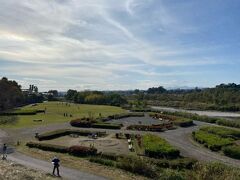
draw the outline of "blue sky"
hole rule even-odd
[[[36,84],[43,91],[50,89],[66,90],[71,88],[80,90],[89,89],[99,90],[140,89],[146,89],[153,86],[178,87],[188,86],[211,87],[217,84],[233,82],[240,83],[240,10],[240,0],[234,0],[151,0],[40,0],[0,0],[0,75],[17,80],[24,88],[31,84]]]

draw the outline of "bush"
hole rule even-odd
[[[14,124],[18,122],[18,117],[16,116],[0,116],[0,125]]]
[[[143,136],[143,143],[145,150],[145,154],[150,157],[158,158],[162,158],[162,157],[166,158],[170,158],[171,159],[176,158],[180,156],[180,151],[171,146],[167,141],[155,135],[149,134]]]
[[[228,146],[223,148],[223,151],[225,155],[235,159],[240,159],[240,146],[236,145],[232,145],[234,146]]]
[[[76,146],[71,146],[68,150],[69,154],[75,156],[89,156],[96,155],[97,153],[97,149],[93,147]]]
[[[173,124],[181,127],[188,127],[193,125],[193,121],[191,119],[177,116],[170,115],[158,113],[149,113],[149,114],[151,117],[159,119],[160,118],[164,120],[167,120],[173,122]]]
[[[231,127],[240,128],[240,120],[230,120],[220,119],[222,120],[218,120],[216,123],[220,125]]]
[[[98,122],[94,120],[90,121],[92,120],[80,119],[77,119],[70,121],[70,124],[73,126],[78,127],[91,128],[89,127],[94,128],[112,129],[121,129],[121,125],[119,124],[114,124],[108,123]]]
[[[33,142],[29,142],[25,145],[28,146],[30,148],[35,148],[40,149],[46,151],[50,151],[63,153],[67,153],[68,151],[68,147],[56,145],[49,144],[37,143]]]
[[[95,128],[110,129],[121,129],[121,125],[120,124],[116,124],[104,123],[93,123],[95,124],[91,124],[93,125],[90,127]]]
[[[194,165],[194,167],[192,171],[188,171],[186,175],[186,179],[197,180],[239,180],[240,178],[240,172],[238,168],[233,168],[233,167],[218,163],[207,163],[209,164],[196,163],[196,165]]]
[[[152,112],[157,112],[157,113],[161,112],[163,114],[168,115],[179,116],[191,119],[192,120],[201,121],[209,123],[217,123],[215,122],[222,119],[220,118],[218,118],[206,116],[202,116],[194,113],[195,114],[191,113],[183,112],[178,111],[177,113],[177,111],[173,112],[166,111],[152,110]]]
[[[189,158],[179,158],[177,159],[172,160],[164,159],[158,159],[153,162],[159,167],[161,168],[165,168],[178,169],[180,170],[185,169],[192,169],[195,163],[196,165],[197,161],[197,160]]]
[[[90,128],[93,122],[81,119],[74,119],[76,120],[71,120],[70,122],[71,126],[78,127],[86,127]]]
[[[117,160],[119,156],[115,153],[111,153],[103,152],[100,154],[100,158],[106,159],[110,160],[117,161]]]
[[[2,116],[6,116],[19,115],[36,115],[38,113],[44,113],[45,111],[46,110],[42,110],[26,109],[18,109],[14,111],[12,111],[0,112],[1,117]]]
[[[91,162],[92,162],[100,164],[107,166],[111,166],[111,167],[115,166],[115,162],[111,160],[107,159],[103,159],[99,157],[92,157],[88,160]]]
[[[168,169],[161,169],[159,179],[164,180],[184,180],[186,179],[183,172],[177,171],[178,170]]]
[[[80,130],[75,130],[65,129],[61,129],[59,130],[52,131],[45,133],[41,134],[36,137],[39,141],[46,140],[54,139],[59,137],[69,135],[71,134],[75,134],[81,136],[88,136],[90,134],[96,134],[101,137],[101,136],[105,136],[106,134],[106,132],[95,132]]]
[[[155,170],[155,167],[151,164],[145,160],[138,157],[130,156],[124,156],[122,159],[121,157],[117,163],[117,167],[133,173],[139,174],[148,177],[153,178],[157,176],[157,174]]]
[[[193,138],[198,142],[202,144],[213,151],[217,151],[221,150],[222,147],[225,146],[233,144],[234,140],[231,138],[223,138],[217,135],[213,134],[206,133],[205,131],[200,130],[192,133],[193,137]]]
[[[231,137],[229,138],[239,139],[240,137],[240,131],[238,130],[231,129],[223,127],[209,126],[203,126],[205,127],[201,127],[200,130],[205,131],[205,132],[218,135],[224,138]]]
[[[149,125],[151,126],[147,125],[131,125],[127,127],[127,130],[134,130],[145,131],[149,131],[160,132],[164,131],[165,127],[165,126],[161,124],[159,125]]]

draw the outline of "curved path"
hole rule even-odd
[[[193,122],[197,125],[192,127],[184,128],[179,128],[175,130],[167,131],[158,135],[164,138],[171,144],[175,146],[181,151],[181,155],[187,157],[191,157],[197,159],[201,161],[210,162],[216,161],[221,162],[225,164],[237,167],[240,167],[240,160],[230,158],[215,152],[213,152],[197,143],[191,138],[191,135],[192,131],[197,130],[200,126],[207,125],[214,125],[212,124],[205,123],[203,122],[195,121]]]
[[[30,157],[22,154],[18,152],[8,154],[7,159],[12,161],[30,168],[37,169],[43,171],[47,173],[51,173],[53,168],[51,163],[41,160]],[[78,170],[68,168],[61,166],[60,167],[60,174],[64,179],[77,180],[81,179],[82,180],[106,180],[106,178],[83,172],[82,172]],[[8,138],[6,133],[0,129],[0,147],[2,147],[3,141]]]

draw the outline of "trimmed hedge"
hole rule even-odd
[[[76,146],[71,146],[68,150],[68,152],[70,155],[77,156],[92,156],[97,154],[97,149],[93,147]]]
[[[148,134],[143,136],[143,145],[145,149],[145,154],[150,157],[157,158],[167,158],[172,159],[176,158],[180,156],[180,151],[177,149],[171,146],[167,141],[163,139],[158,136],[150,134]]]
[[[91,125],[92,128],[96,128],[109,129],[121,129],[122,126],[120,124],[116,124],[104,123],[95,123]]]
[[[216,123],[219,125],[221,125],[231,127],[240,128],[240,120],[230,120],[220,119],[222,120],[218,120]]]
[[[101,136],[105,136],[106,134],[106,132],[93,132],[85,130],[86,131],[82,130],[77,130],[63,129],[59,129],[61,130],[57,130],[48,132],[41,134],[36,137],[39,141],[46,140],[54,139],[59,137],[68,135],[73,134],[75,134],[81,136],[87,136],[94,133],[95,134],[96,134],[101,137]]]
[[[188,127],[193,125],[193,120],[192,120],[188,118],[176,116],[164,114],[158,113],[149,113],[149,116],[155,118],[159,119],[160,118],[164,120],[167,120],[173,122],[175,126],[176,125],[182,127]]]
[[[40,149],[45,151],[49,151],[63,153],[69,153],[70,155],[77,156],[89,156],[96,155],[97,153],[97,149],[93,147],[75,146],[68,147],[57,145],[41,143],[33,142],[29,142],[25,145],[28,146],[30,148],[35,148]]]
[[[131,130],[146,131],[161,132],[163,132],[165,128],[165,126],[160,124],[161,125],[131,125],[127,127],[127,130]]]
[[[16,111],[2,112],[1,111],[0,115],[5,116],[20,115],[36,115],[37,113],[41,113],[46,111],[44,110],[14,110]]]
[[[116,119],[119,119],[131,117],[143,117],[144,115],[144,113],[140,112],[134,112],[130,113],[126,113],[111,115],[107,117],[99,118],[95,119],[98,121],[104,122],[109,121]]]
[[[234,141],[232,138],[223,138],[217,135],[208,133],[204,131],[200,130],[192,133],[194,139],[201,144],[204,144],[204,146],[212,150],[213,151],[217,151],[221,150],[221,148],[228,145],[232,145]]]
[[[195,113],[182,112],[178,111],[177,113],[177,111],[173,112],[166,111],[156,110],[152,110],[152,112],[160,113],[161,112],[163,114],[168,115],[179,116],[187,118],[194,120],[199,121],[210,123],[215,123],[219,120],[223,120],[220,118],[218,118],[206,116],[202,116]]]
[[[74,119],[76,120],[71,120],[70,122],[71,126],[77,127],[90,128],[96,128],[111,129],[121,129],[122,125],[121,127],[121,124],[106,123],[94,121],[88,121],[84,119]]]
[[[236,130],[223,127],[209,126],[203,126],[205,127],[201,127],[200,130],[204,131],[211,134],[215,134],[220,136],[224,138],[229,138],[227,137],[231,138],[238,139],[240,138],[240,130]]]
[[[28,146],[30,148],[35,148],[40,149],[46,151],[50,151],[64,153],[68,153],[68,147],[57,145],[47,144],[43,143],[29,142],[25,145]]]
[[[240,146],[238,145],[234,145],[232,146],[228,146],[223,148],[223,151],[225,155],[235,159],[240,159]]]

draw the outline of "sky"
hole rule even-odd
[[[163,86],[167,88],[188,87],[212,87],[221,83],[240,83],[240,0],[234,0],[126,0],[0,0],[0,77],[7,77],[16,80],[25,88],[30,84],[37,85],[41,91],[56,89],[63,91],[70,89],[83,90],[87,89],[98,90],[115,90],[144,89],[155,86]]]

